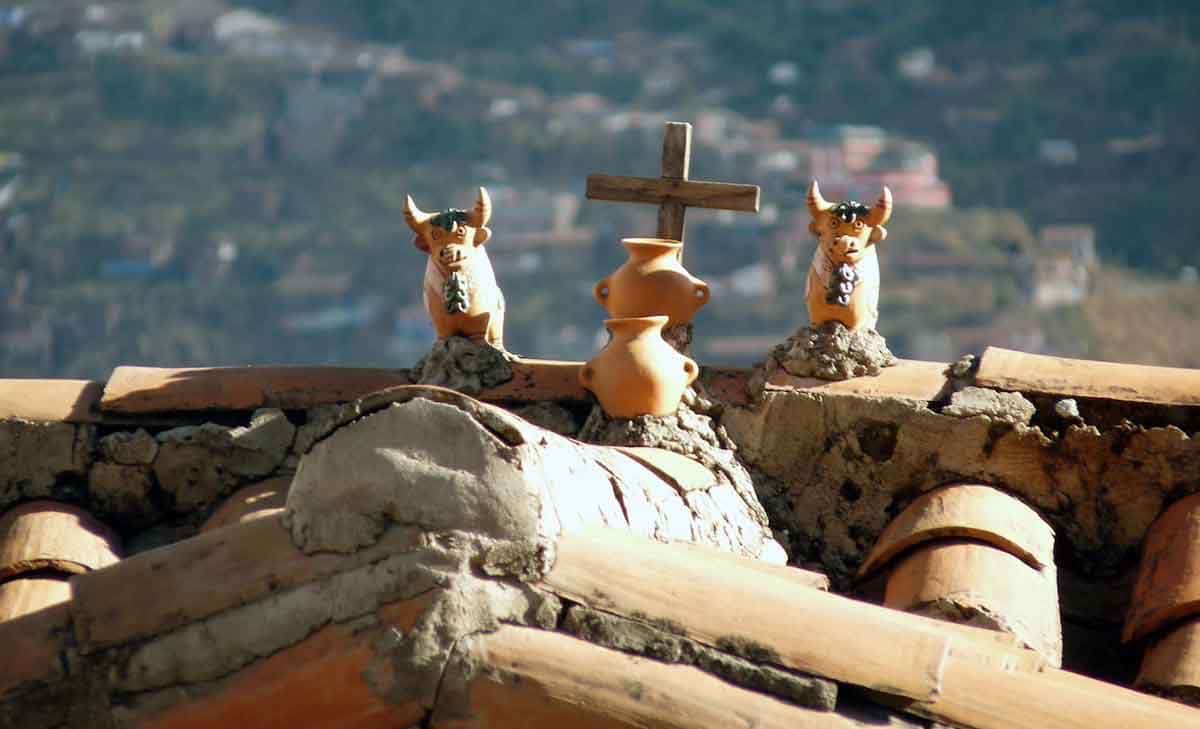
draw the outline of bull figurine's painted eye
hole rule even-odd
[[[864,223],[861,219],[856,219],[854,222],[854,226],[856,230],[860,230],[864,227]]]

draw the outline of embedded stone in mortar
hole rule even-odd
[[[771,358],[791,374],[800,377],[814,377],[830,380],[845,380],[853,377],[877,375],[885,367],[894,365],[896,360],[886,345],[885,339],[873,329],[849,330],[840,322],[830,321],[816,327],[805,326],[771,351]]]
[[[663,339],[676,350],[685,355],[690,355],[692,340],[693,342],[693,325],[690,323],[686,323],[665,327],[662,332]]]
[[[441,386],[471,395],[477,395],[485,390],[509,381],[514,377],[509,354],[486,343],[458,336],[452,336],[435,342],[430,351],[414,367],[418,384]]]
[[[1036,407],[1019,393],[1013,392],[1004,392],[983,388],[968,386],[953,394],[949,404],[942,410],[942,414],[958,417],[970,417],[982,415],[991,419],[1014,423],[1028,424],[1036,413]]]

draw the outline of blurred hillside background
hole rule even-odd
[[[883,182],[894,190],[897,208],[881,253],[883,280],[880,329],[900,356],[946,360],[992,345],[1068,355],[1200,368],[1200,4],[1187,0],[1012,0],[1003,3],[918,0],[629,0],[611,4],[565,0],[414,3],[378,0],[132,0],[126,2],[0,1],[0,376],[105,377],[115,364],[181,366],[282,363],[408,366],[429,348],[433,335],[419,301],[424,257],[413,248],[400,211],[407,192],[426,210],[470,206],[475,186],[487,185],[496,204],[489,250],[509,303],[506,344],[520,355],[585,359],[597,350],[604,314],[591,298],[592,284],[624,260],[619,238],[654,233],[654,208],[583,200],[588,173],[657,176],[664,120],[694,124],[691,177],[763,186],[759,216],[694,210],[688,215],[686,265],[715,287],[713,301],[697,320],[696,355],[706,363],[750,363],[806,320],[802,286],[812,249],[802,195],[810,176],[819,176],[827,196],[873,200]]]

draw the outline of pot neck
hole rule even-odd
[[[669,316],[651,316],[645,317],[616,318],[605,320],[605,325],[614,337],[627,337],[632,338],[657,334],[661,335],[661,331],[669,320]]]
[[[683,245],[677,241],[666,239],[642,238],[630,238],[621,240],[622,245],[629,251],[630,258],[635,261],[645,261],[667,256],[676,259]]]

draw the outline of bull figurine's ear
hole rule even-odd
[[[491,232],[489,228],[485,227],[480,227],[476,229],[473,243],[476,246],[482,246],[491,236]]]
[[[416,249],[427,254],[430,253],[430,247],[423,234],[421,233],[415,233],[413,240],[413,244]]]
[[[869,243],[879,243],[885,240],[888,234],[887,230],[883,225],[879,225],[874,227],[869,238]]]

